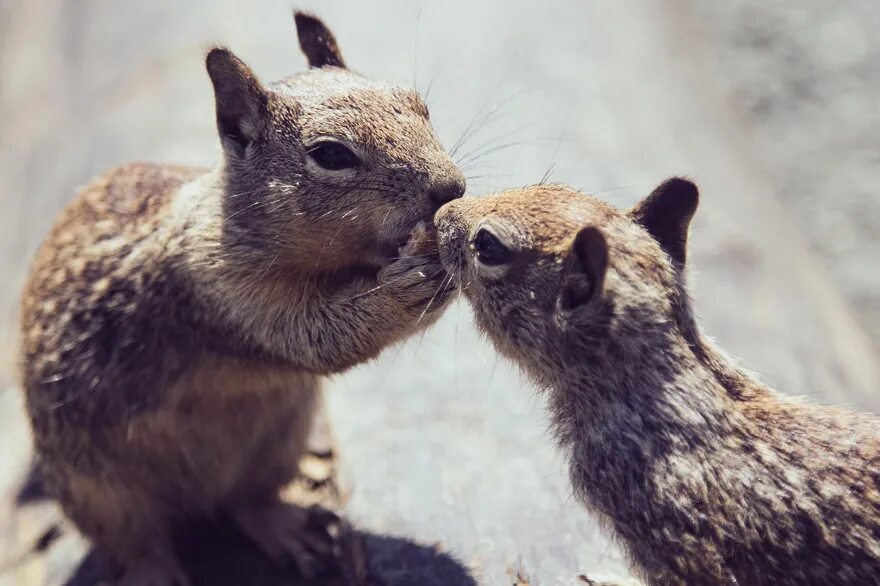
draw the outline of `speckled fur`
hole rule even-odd
[[[520,365],[544,391],[558,442],[568,457],[573,490],[622,543],[638,573],[650,584],[880,584],[880,417],[814,405],[778,394],[738,367],[699,332],[684,285],[683,265],[669,255],[685,243],[690,215],[681,216],[680,237],[667,251],[638,220],[639,207],[627,213],[563,186],[538,186],[449,203],[436,215],[442,260],[460,281],[478,325],[500,351]],[[602,288],[587,304],[566,312],[558,301],[569,266],[575,234],[586,225],[599,228],[608,248],[608,266]],[[515,252],[509,265],[499,267],[480,267],[469,243],[480,226],[488,226]],[[665,213],[676,214],[674,196],[658,203],[673,206]]]
[[[319,20],[299,15],[301,43],[315,68],[264,88],[248,68],[225,49],[212,50],[207,61],[215,89],[224,160],[212,171],[166,165],[134,164],[115,169],[86,186],[62,215],[36,257],[23,300],[23,381],[39,462],[48,486],[77,527],[128,567],[167,554],[169,535],[190,518],[213,514],[249,501],[271,501],[296,472],[317,398],[321,376],[342,371],[376,356],[382,349],[435,320],[449,295],[440,287],[445,276],[436,257],[415,255],[396,259],[398,245],[420,220],[429,220],[438,205],[429,198],[431,189],[463,193],[464,180],[437,140],[420,97],[408,90],[369,80],[346,69],[314,62],[339,49]],[[364,163],[352,172],[332,174],[307,161],[305,145],[318,135],[346,140]],[[224,118],[244,112],[240,119],[251,141],[244,148],[222,132]],[[321,52],[314,47],[329,37],[333,44]]]

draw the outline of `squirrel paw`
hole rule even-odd
[[[339,520],[334,514],[318,507],[305,509],[278,500],[273,503],[245,506],[230,511],[231,517],[240,530],[260,548],[263,552],[280,565],[285,566],[293,565],[303,577],[314,578],[325,570],[328,563],[339,556],[337,539]]]
[[[380,271],[378,278],[381,285],[409,310],[422,315],[431,314],[442,308],[455,292],[456,288],[450,281],[438,258],[433,255],[426,256],[403,256]]]
[[[421,221],[412,232],[406,244],[399,249],[399,256],[397,260],[384,268],[378,275],[379,281],[392,295],[410,311],[417,313],[420,318],[435,313],[443,307],[456,290],[440,262],[436,242],[436,233],[433,227]]]

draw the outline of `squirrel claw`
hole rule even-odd
[[[272,503],[238,508],[230,512],[232,519],[245,535],[249,538],[268,556],[281,566],[294,566],[303,577],[314,578],[325,570],[328,562],[337,557],[337,538],[339,519],[336,515],[318,507],[305,509],[280,501]]]

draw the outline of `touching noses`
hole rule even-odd
[[[437,182],[428,190],[428,195],[431,200],[438,208],[452,200],[460,198],[464,194],[466,187],[466,183],[464,177],[460,176],[452,176]]]
[[[454,223],[459,213],[459,209],[465,200],[449,203],[440,207],[434,215],[434,224],[437,229],[442,231],[446,229]]]

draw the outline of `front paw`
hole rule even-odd
[[[386,292],[409,311],[422,316],[435,313],[445,306],[446,302],[454,295],[456,288],[436,256],[432,254],[403,256],[380,271],[378,276],[380,284]]]
[[[243,533],[248,537],[266,554],[280,565],[293,565],[305,578],[313,578],[327,570],[330,563],[338,563],[339,553],[338,533],[339,519],[333,514],[317,507],[306,509],[280,501],[268,503],[237,507],[229,511],[232,519]]]

